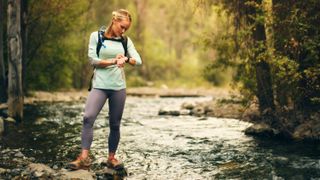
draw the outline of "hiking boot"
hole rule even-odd
[[[124,168],[124,167],[123,163],[118,160],[114,158],[110,159],[108,159],[107,162],[107,166],[108,168],[119,169]]]
[[[91,164],[91,160],[88,156],[87,158],[83,158],[80,156],[78,156],[76,160],[69,163],[68,162],[67,168],[73,170],[77,170],[81,169],[88,170],[90,168]]]

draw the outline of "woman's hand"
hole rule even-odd
[[[120,54],[119,53],[116,57],[116,63],[118,67],[124,67],[125,61],[127,59],[124,55]]]
[[[116,59],[119,59],[125,57],[123,54],[117,54],[116,57]]]

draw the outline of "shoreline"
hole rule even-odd
[[[201,97],[210,96],[214,98],[214,99],[229,98],[233,95],[239,93],[233,90],[233,92],[228,89],[224,88],[212,88],[208,89],[204,88],[194,88],[190,89],[182,88],[163,88],[141,87],[135,88],[127,88],[127,96],[146,97],[159,97],[163,98],[170,97]],[[24,104],[31,104],[39,102],[59,102],[81,101],[86,99],[88,95],[89,91],[85,90],[68,90],[64,91],[56,91],[52,92],[46,91],[31,91],[29,95],[24,97]],[[0,109],[7,109],[7,103],[0,103]]]

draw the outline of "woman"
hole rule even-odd
[[[139,65],[142,63],[140,56],[136,50],[132,41],[127,37],[127,50],[129,57],[124,56],[125,51],[121,41],[118,40],[122,38],[123,33],[127,31],[131,24],[131,15],[127,10],[121,9],[116,11],[112,12],[112,20],[109,26],[105,32],[101,34],[102,39],[107,39],[102,42],[100,52],[97,52],[97,45],[99,40],[100,40],[98,32],[93,32],[90,37],[88,53],[90,62],[95,68],[93,79],[92,89],[89,94],[86,102],[83,120],[83,125],[81,139],[81,143],[82,151],[75,161],[69,163],[68,167],[75,170],[78,169],[89,169],[91,161],[89,157],[89,152],[93,137],[93,125],[96,118],[108,99],[109,111],[109,121],[110,131],[108,141],[108,146],[109,152],[107,166],[113,168],[122,164],[115,157],[120,137],[120,122],[122,117],[126,96],[126,83],[123,69],[126,64]]]

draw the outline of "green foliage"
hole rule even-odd
[[[112,10],[125,7],[131,11],[133,19],[133,23],[127,34],[133,41],[143,60],[143,67],[126,67],[128,86],[143,86],[152,84],[183,85],[193,86],[206,85],[206,80],[214,85],[225,85],[230,83],[232,76],[233,86],[241,87],[245,97],[253,97],[257,92],[255,65],[264,60],[271,66],[272,84],[276,99],[276,104],[287,107],[292,101],[295,106],[314,107],[319,106],[319,77],[320,37],[318,25],[320,20],[319,1],[315,0],[299,1],[278,1],[267,8],[252,0],[214,1],[199,1],[195,0],[185,1],[150,1],[146,0],[136,1],[112,0],[107,2],[102,0],[92,1],[79,0],[81,1],[60,0],[37,1],[33,0],[28,3],[28,30],[26,84],[28,89],[54,90],[64,88],[86,88],[91,74],[91,68],[88,64],[87,55],[87,46],[90,33],[97,30],[101,26],[110,24]],[[261,41],[253,41],[252,36],[256,24],[264,25],[267,32],[267,42]],[[255,15],[247,13],[253,6],[257,10]]]
[[[284,83],[284,87],[288,87],[291,89],[287,91],[288,97],[293,99],[296,106],[303,109],[316,108],[320,105],[318,100],[320,92],[319,87],[320,79],[319,69],[320,45],[320,30],[318,26],[320,22],[320,11],[319,13],[320,1],[309,0],[308,1],[288,2],[278,3],[274,4],[275,14],[276,15],[274,19],[276,32],[275,37],[275,54],[280,57],[286,57],[288,63],[283,63],[284,66],[286,67],[275,72],[275,77],[281,77],[285,73],[287,73],[288,82]],[[283,11],[287,11],[287,13],[283,13]]]
[[[59,1],[49,0],[51,1],[30,1],[28,12],[28,34],[27,65],[27,73],[26,84],[28,89],[55,90],[61,88],[71,88],[73,81],[72,77],[73,71],[73,67],[79,62],[79,58],[75,53],[81,46],[80,30],[83,22],[79,21],[81,16],[88,5],[86,1],[74,1],[72,2],[67,0]],[[72,39],[77,35],[74,33],[79,33],[76,40]]]
[[[138,76],[127,76],[127,86],[132,87],[136,87],[145,86],[149,85],[147,83],[142,77]]]
[[[235,51],[236,53],[234,37],[232,34],[233,30],[233,26],[229,24],[230,20],[230,17],[227,17],[227,12],[219,6],[215,5],[211,7],[211,14],[206,14],[205,18],[209,21],[215,23],[205,23],[203,30],[204,32],[202,36],[200,36],[201,40],[200,45],[206,48],[205,49],[204,52],[200,55],[201,59],[208,59],[209,61],[205,62],[203,68],[203,74],[204,78],[216,86],[221,86],[230,83],[230,78],[234,74],[237,61],[234,61]]]
[[[227,69],[223,69],[215,67],[214,67],[213,63],[211,66],[207,66],[204,70],[204,77],[215,86],[221,86],[226,85],[226,82],[231,79],[227,78],[231,76],[232,75],[229,75],[228,71],[225,70]]]
[[[198,39],[197,32],[195,27],[203,21],[197,17],[194,17],[194,10],[198,10],[193,1],[183,2],[177,2],[172,0],[165,2],[141,0],[143,1],[126,1],[122,0],[118,1],[113,0],[108,2],[100,0],[96,1],[90,1],[50,0],[46,1],[30,1],[28,9],[28,28],[27,71],[26,84],[28,89],[54,90],[64,88],[86,88],[92,71],[87,59],[87,46],[90,33],[97,30],[102,25],[108,25],[111,20],[111,12],[116,9],[121,8],[126,8],[131,11],[133,19],[133,23],[127,34],[133,41],[143,60],[143,66],[136,68],[126,67],[128,85],[138,85],[157,84],[151,82],[167,82],[167,84],[175,84],[178,82],[182,84],[189,84],[205,84],[202,74],[203,63],[199,63],[199,51],[193,43]]]
[[[315,0],[299,1],[274,1],[273,5],[271,0],[265,1],[265,4],[257,5],[257,1],[248,0],[244,1],[235,0],[233,1],[220,1],[221,6],[219,23],[224,31],[216,33],[216,28],[212,28],[206,35],[203,41],[206,48],[215,51],[216,57],[213,62],[208,64],[205,71],[206,78],[217,83],[217,71],[222,68],[231,67],[236,70],[234,81],[239,83],[245,96],[250,97],[257,92],[255,73],[255,65],[263,60],[270,65],[272,78],[272,86],[274,93],[276,104],[282,106],[289,106],[304,110],[319,107],[320,82],[319,78],[320,36],[320,30],[318,26],[320,22],[320,2]],[[248,25],[262,24],[267,32],[267,42],[261,41],[254,41],[251,37],[255,30]],[[253,7],[256,8],[255,15],[249,13]],[[209,30],[204,30],[205,34]]]

